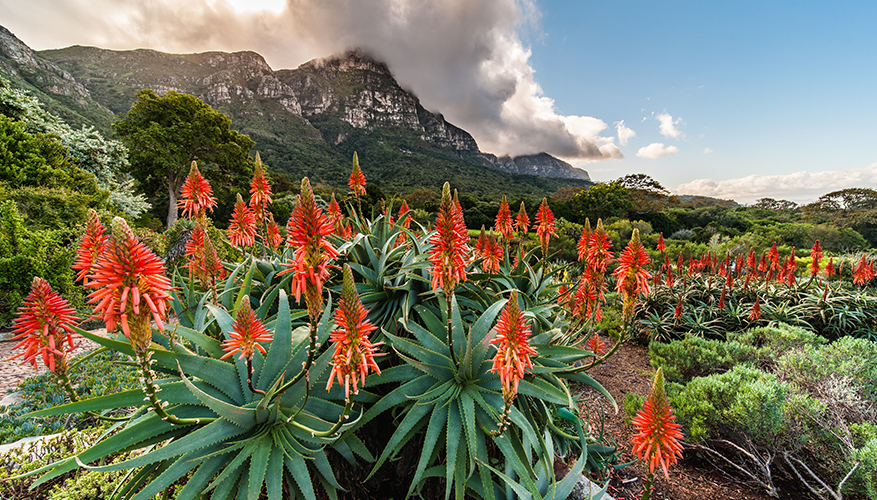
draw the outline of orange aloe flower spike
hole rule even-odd
[[[249,191],[251,195],[249,206],[255,217],[256,223],[262,223],[265,217],[265,211],[267,207],[272,201],[270,184],[265,174],[264,167],[258,152],[256,153],[256,164],[253,178],[251,182]]]
[[[436,232],[430,239],[431,245],[429,260],[432,265],[432,286],[434,290],[441,289],[448,293],[452,293],[457,283],[461,282],[466,280],[466,269],[470,249],[468,245],[468,235],[459,204],[451,198],[449,185],[446,181],[443,187],[442,198],[438,215],[435,222]]]
[[[591,238],[592,231],[590,225],[590,221],[586,218],[582,233],[577,243],[577,247],[578,259],[580,262],[587,259],[588,253],[588,248]]]
[[[283,239],[280,233],[280,229],[274,219],[273,214],[269,214],[269,218],[266,227],[266,244],[272,251],[276,251],[283,241]]]
[[[88,287],[97,289],[89,294],[89,303],[94,304],[94,313],[106,321],[108,331],[114,331],[120,326],[136,353],[145,353],[151,342],[151,319],[155,320],[157,327],[162,330],[168,304],[171,298],[168,292],[172,286],[165,274],[165,268],[158,257],[135,236],[123,218],[117,216],[113,221],[112,235],[107,249],[95,264]]]
[[[499,233],[507,240],[511,240],[514,233],[512,218],[509,206],[505,195],[503,195],[499,210],[495,220],[494,229]]]
[[[199,218],[204,215],[206,210],[212,210],[216,205],[216,200],[212,195],[212,189],[207,180],[203,177],[198,168],[197,162],[193,161],[188,175],[181,189],[181,197],[178,203],[178,207],[183,209],[183,214],[191,218]]]
[[[526,211],[524,202],[522,201],[516,220],[516,230],[519,237],[523,234],[527,233],[529,225],[529,218]]]
[[[616,290],[624,296],[623,312],[626,317],[632,314],[637,294],[649,294],[649,280],[651,276],[646,267],[649,262],[649,258],[640,240],[639,231],[635,228],[630,242],[617,259],[619,264],[613,274],[617,277]]]
[[[256,228],[256,219],[251,209],[244,203],[240,194],[238,192],[236,203],[231,218],[228,230],[229,238],[231,245],[237,248],[247,247],[252,246],[255,242]]]
[[[322,292],[323,284],[329,275],[329,261],[337,257],[338,253],[329,241],[327,237],[333,233],[333,227],[317,204],[308,177],[302,179],[301,191],[297,198],[298,202],[291,214],[287,227],[287,245],[294,249],[292,262],[283,265],[290,268],[281,272],[279,276],[293,271],[292,291],[299,302],[303,292],[311,320],[318,318],[322,305]]]
[[[641,460],[648,462],[649,474],[653,474],[659,464],[668,480],[669,478],[668,469],[670,465],[677,463],[678,458],[682,458],[682,446],[680,442],[683,438],[680,425],[675,422],[675,416],[666,395],[662,370],[659,368],[655,376],[651,392],[644,404],[633,420],[633,424],[638,432],[632,439],[632,452]]]
[[[243,300],[236,313],[233,325],[233,331],[228,334],[230,338],[222,342],[223,349],[226,353],[219,359],[224,359],[240,352],[239,359],[252,359],[256,349],[265,354],[265,348],[259,343],[272,341],[272,335],[252,309],[249,300]]]
[[[79,271],[76,277],[76,281],[83,281],[83,285],[87,282],[87,277],[99,257],[107,247],[107,238],[104,227],[100,220],[96,211],[89,209],[88,218],[86,224],[86,229],[77,252],[77,259],[71,267]]]
[[[491,371],[499,374],[504,396],[508,401],[517,393],[520,380],[525,376],[525,369],[532,369],[531,357],[538,353],[529,345],[530,327],[519,306],[517,290],[513,290],[502,312],[495,328],[496,336],[491,342],[497,350]]]
[[[366,195],[366,180],[360,168],[357,153],[354,151],[353,160],[353,167],[348,184],[353,193],[356,198]]]
[[[546,197],[544,198],[536,215],[537,233],[542,248],[543,256],[547,255],[551,235],[556,234],[554,220],[554,216],[548,205]]]
[[[23,352],[11,357],[9,360],[22,357],[24,363],[29,363],[37,369],[37,359],[41,358],[44,364],[50,371],[63,373],[66,369],[66,355],[74,349],[73,331],[70,325],[79,321],[74,310],[65,299],[51,289],[50,284],[40,277],[33,277],[30,291],[16,315],[13,328],[14,340],[21,340],[13,349],[24,348]]]
[[[330,341],[334,342],[333,365],[326,388],[327,392],[331,388],[335,379],[344,386],[346,399],[350,397],[351,385],[354,394],[358,393],[358,381],[365,385],[365,377],[371,369],[380,375],[381,372],[375,360],[380,354],[376,354],[376,348],[384,343],[371,344],[368,335],[378,328],[367,319],[368,311],[364,307],[356,291],[351,268],[345,264],[343,273],[342,294],[338,307],[335,311],[334,320],[337,327],[330,335]]]

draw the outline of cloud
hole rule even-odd
[[[455,0],[374,0],[366,3],[343,0],[288,0],[282,12],[236,10],[228,0],[153,0],[142,2],[131,0],[0,0],[5,26],[34,48],[55,48],[76,43],[116,49],[149,48],[173,52],[253,50],[263,55],[274,69],[293,68],[306,61],[358,47],[386,62],[402,86],[416,94],[427,109],[441,113],[451,122],[471,132],[483,150],[499,154],[524,154],[545,151],[565,158],[591,161],[622,157],[620,149],[600,134],[609,127],[601,119],[585,116],[565,116],[558,113],[553,100],[543,94],[530,63],[531,53],[520,37],[538,30],[540,15],[535,0],[501,0],[482,2]]]
[[[674,192],[680,195],[700,195],[735,200],[741,203],[750,203],[760,198],[789,199],[800,203],[811,201],[824,194],[851,187],[877,187],[877,162],[864,167],[834,170],[811,173],[802,171],[783,175],[752,175],[741,178],[718,181],[710,179],[700,179],[679,185]]]
[[[619,144],[622,146],[626,146],[629,140],[630,139],[636,136],[636,132],[624,125],[624,120],[615,123],[617,136],[618,136]]]
[[[658,114],[656,118],[660,123],[659,130],[662,135],[668,138],[675,138],[684,137],[684,134],[675,127],[678,124],[684,123],[680,117],[674,120],[670,114],[666,113]]]
[[[713,153],[713,150],[711,148],[707,147],[703,150],[704,154],[708,154]]]
[[[652,143],[647,146],[640,148],[636,154],[637,157],[652,159],[655,159],[672,154],[678,153],[679,149],[673,145],[668,147],[661,143]]]

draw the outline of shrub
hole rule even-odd
[[[672,341],[668,343],[652,342],[649,346],[649,355],[653,366],[663,368],[665,377],[668,382],[684,382],[696,377],[700,377],[727,371],[735,365],[751,361],[756,358],[756,351],[752,346],[742,344],[736,341],[727,342],[703,339],[693,335],[686,335],[682,340]]]

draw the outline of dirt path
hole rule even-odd
[[[13,349],[19,341],[4,341],[0,343],[0,398],[4,397],[9,391],[13,389],[22,381],[26,378],[38,375],[47,371],[43,365],[41,359],[38,363],[39,369],[36,369],[28,363],[22,364],[22,357],[10,360],[11,357],[22,352],[22,349]],[[96,343],[84,338],[78,338],[75,342],[77,346],[73,353],[74,356],[86,352],[90,351],[98,347]],[[101,335],[105,333],[104,328],[93,332]]]

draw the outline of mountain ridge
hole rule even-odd
[[[122,51],[80,46],[34,52],[5,28],[0,27],[0,71],[19,81],[73,125],[93,125],[106,133],[114,117],[127,111],[142,87],[161,92],[172,90],[193,94],[231,117],[235,128],[250,135],[270,167],[290,175],[307,175],[335,186],[345,184],[351,152],[360,149],[360,159],[381,167],[375,179],[390,188],[417,189],[418,183],[398,178],[405,175],[420,177],[429,188],[438,181],[438,173],[453,181],[460,176],[469,176],[460,188],[488,194],[486,188],[478,184],[481,176],[494,185],[509,186],[511,193],[545,195],[561,187],[592,185],[587,173],[545,153],[516,157],[500,157],[479,151],[477,143],[468,132],[446,121],[442,115],[425,109],[416,96],[398,86],[387,65],[358,50],[306,62],[295,69],[273,70],[261,55],[251,51],[229,52],[212,51],[193,54],[171,54],[149,49]],[[56,111],[67,107],[65,114]]]

